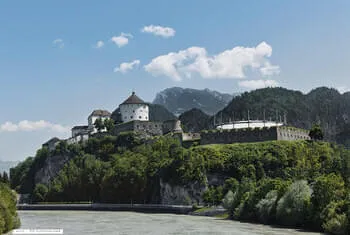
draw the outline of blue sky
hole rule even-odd
[[[113,111],[134,89],[145,101],[152,101],[157,92],[168,87],[177,86],[202,89],[206,88],[231,93],[267,86],[281,86],[306,92],[317,86],[328,86],[346,90],[350,87],[349,77],[350,73],[350,1],[282,1],[278,0],[262,1],[204,1],[81,1],[24,1],[2,0],[0,4],[0,105],[2,109],[0,117],[0,160],[21,160],[33,154],[42,143],[53,136],[66,137],[70,134],[67,130],[74,125],[86,123],[86,118],[93,109],[101,108]]]

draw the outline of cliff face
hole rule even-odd
[[[58,154],[60,155],[55,155],[47,157],[42,168],[35,173],[35,175],[34,180],[35,184],[43,184],[48,185],[50,181],[54,179],[58,174],[59,172],[64,166],[71,158],[72,157],[66,154]]]
[[[197,203],[197,204],[202,203],[201,194],[208,188],[204,185],[206,184],[201,184],[197,182],[191,182],[184,186],[182,185],[172,185],[161,180],[160,183],[160,188],[161,204],[184,205],[191,205]]]
[[[223,185],[226,178],[220,174],[210,173],[212,174],[207,174],[203,184],[197,181],[193,182],[190,182],[186,185],[172,185],[160,179],[160,188],[161,204],[170,204],[174,205],[178,204],[183,205],[203,204],[202,195],[208,188],[208,186],[216,186]]]

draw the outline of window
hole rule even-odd
[[[139,115],[139,119],[142,119],[141,115],[140,117]]]
[[[133,116],[130,116],[130,119],[133,119]]]
[[[135,113],[135,110],[133,110],[133,113]]]

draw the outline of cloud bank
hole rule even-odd
[[[139,65],[140,64],[140,60],[135,60],[131,62],[124,62],[119,65],[119,67],[116,67],[114,70],[114,72],[117,72],[126,73],[131,70],[135,67]]]
[[[173,52],[156,57],[148,64],[144,66],[145,70],[155,76],[166,76],[176,81],[180,81],[184,78],[189,78],[194,75],[198,75],[203,78],[232,79],[240,79],[245,78],[247,69],[258,72],[263,76],[269,76],[277,74],[280,72],[279,66],[275,65],[272,65],[268,59],[272,54],[272,47],[265,42],[262,42],[254,48],[246,47],[242,47],[238,46],[215,55],[209,56],[206,49],[201,47],[191,47],[177,52]]]
[[[13,132],[26,131],[30,131],[47,130],[59,133],[68,133],[70,130],[70,128],[58,124],[54,124],[47,121],[42,120],[38,121],[32,121],[24,120],[17,123],[7,122],[4,122],[6,123],[0,125],[0,132]]]
[[[144,26],[141,31],[141,32],[148,33],[152,34],[156,36],[160,36],[164,38],[167,38],[175,36],[176,31],[172,28],[168,27],[164,27],[159,25],[151,25],[147,26]]]

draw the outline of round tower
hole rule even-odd
[[[123,103],[119,105],[122,120],[124,123],[126,122],[138,120],[139,121],[149,121],[149,108],[148,104],[138,97],[135,93],[136,92],[132,92],[131,96],[128,97]]]

